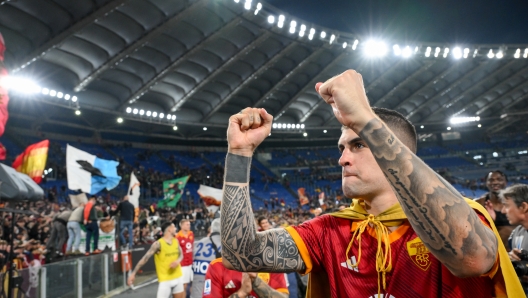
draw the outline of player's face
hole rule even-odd
[[[181,224],[181,229],[184,231],[190,231],[190,222],[185,222]]]
[[[341,137],[338,142],[338,146],[341,153],[339,164],[342,168],[342,187],[345,196],[349,198],[360,198],[369,200],[385,191],[390,190],[390,186],[387,181],[383,173],[377,163],[371,151],[363,140],[351,129],[347,129],[342,132]]]
[[[176,226],[175,228],[174,224],[171,224],[167,229],[168,233],[173,237],[176,235]]]
[[[506,180],[502,174],[495,172],[493,172],[488,175],[486,182],[486,185],[489,191],[495,193],[499,193],[499,191],[505,188],[506,188],[507,184]]]
[[[516,225],[523,224],[524,227],[523,221],[525,220],[525,211],[528,204],[524,203],[519,207],[516,205],[514,201],[508,198],[505,198],[504,201],[503,207],[501,211],[501,212],[505,214],[508,220],[511,225]]]

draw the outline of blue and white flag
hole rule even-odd
[[[83,192],[91,194],[95,194],[105,189],[110,190],[114,188],[119,184],[121,177],[117,175],[117,167],[119,163],[117,161],[113,161],[101,159],[96,156],[83,151],[69,145],[67,145],[66,156],[66,164],[67,172],[68,188],[72,190],[80,190]]]

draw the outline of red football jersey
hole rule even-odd
[[[351,220],[325,215],[303,223],[299,226],[286,228],[294,239],[307,266],[306,272],[318,272],[324,269],[328,276],[330,290],[332,297],[377,297],[378,291],[378,274],[376,270],[376,254],[378,242],[375,236],[374,228],[368,227],[362,235],[361,259],[358,267],[349,266],[345,260],[350,259],[352,264],[356,264],[358,257],[358,241],[356,240],[347,257],[346,252],[349,243],[352,238]],[[503,295],[505,287],[500,271],[497,273],[499,266],[498,258],[492,270],[486,276],[467,278],[457,278],[430,253],[408,222],[406,221],[389,235],[392,260],[392,269],[386,276],[386,290],[381,289],[382,297],[400,298],[425,297],[495,297],[495,291]],[[486,219],[480,215],[481,220],[486,223]]]
[[[192,265],[193,261],[193,253],[194,235],[192,231],[188,232],[187,236],[184,235],[182,231],[180,231],[175,235],[178,240],[183,251],[183,258],[181,262],[181,266],[188,266]]]
[[[228,297],[236,292],[240,289],[242,282],[242,273],[237,271],[227,269],[223,266],[221,258],[212,261],[209,266],[206,274],[203,293],[203,297]],[[272,288],[282,293],[289,294],[284,273],[258,273],[258,277],[266,283]],[[248,297],[255,298],[260,297],[252,291]]]

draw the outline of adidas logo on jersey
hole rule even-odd
[[[227,289],[231,289],[236,288],[236,287],[232,280],[228,281],[230,282],[224,287]]]
[[[355,255],[350,258],[350,262],[351,264],[349,264],[349,262],[346,261],[341,263],[341,266],[350,270],[352,270],[358,272],[359,272],[358,268],[357,267],[353,267],[350,265],[355,265],[357,264]]]

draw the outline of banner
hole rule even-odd
[[[190,176],[186,176],[177,179],[164,181],[163,184],[164,199],[158,203],[158,208],[168,207],[175,208],[180,199],[187,182]]]
[[[46,165],[48,153],[49,144],[49,140],[45,140],[38,143],[28,146],[24,151],[24,152],[17,156],[15,160],[12,165],[15,170],[21,173],[27,174],[31,179],[37,183],[41,183],[44,170]]]
[[[115,161],[101,159],[84,151],[78,149],[68,144],[66,151],[66,164],[67,172],[68,188],[72,190],[80,190],[83,192],[91,194],[95,194],[105,189],[110,190],[114,188],[119,184],[121,177],[117,175],[117,167],[119,163]]]
[[[216,212],[219,208],[221,204],[223,193],[222,189],[219,189],[203,185],[200,185],[199,189],[197,191],[200,197],[204,202],[204,203],[209,211],[209,212],[216,213]]]
[[[305,188],[298,188],[297,193],[298,191],[300,206],[305,205],[309,203],[309,201],[307,197],[305,192]]]
[[[99,233],[98,248],[102,251],[107,247],[112,250],[116,249],[115,223],[113,229],[109,231],[105,232],[99,228]],[[81,224],[81,239],[79,248],[80,252],[85,253],[86,243],[86,231],[85,227]],[[92,251],[94,250],[94,240],[92,235],[91,243]],[[97,225],[100,226],[100,220]]]

